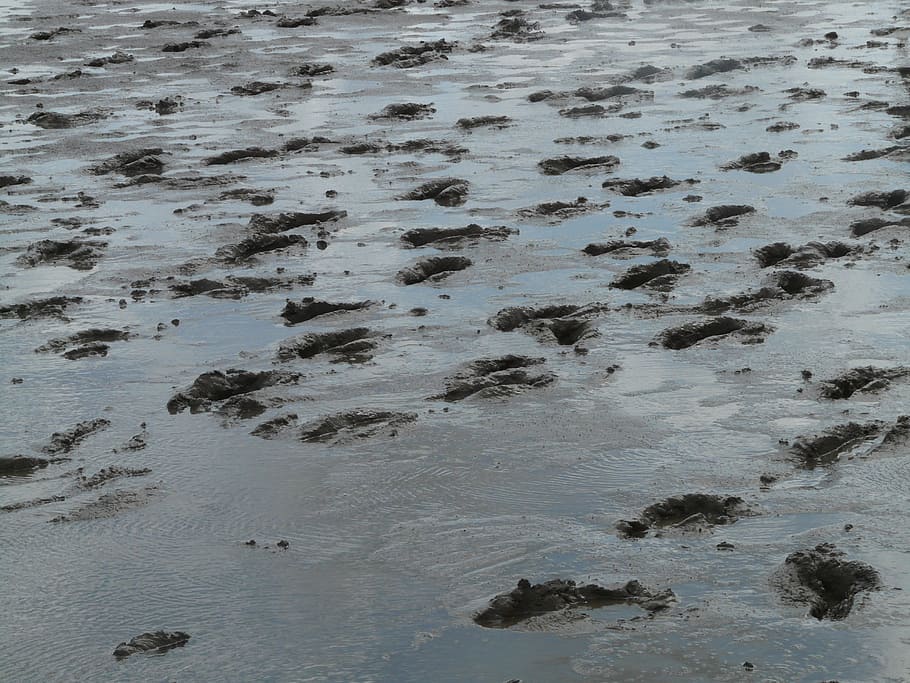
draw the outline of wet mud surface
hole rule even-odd
[[[507,681],[907,681],[910,442],[908,324],[910,14],[900,2],[612,0],[563,3],[376,0],[297,4],[105,2],[69,6],[52,0],[0,1],[0,364],[1,680],[110,680]]]

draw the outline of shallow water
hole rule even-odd
[[[910,452],[854,457],[812,470],[797,469],[778,442],[852,420],[893,420],[907,409],[910,381],[844,401],[821,401],[799,372],[809,368],[817,381],[857,365],[910,365],[906,228],[890,227],[851,240],[848,224],[882,212],[845,203],[857,193],[905,187],[906,160],[841,161],[846,154],[900,144],[887,136],[902,120],[863,103],[907,104],[908,85],[895,71],[807,67],[810,58],[832,56],[890,68],[907,65],[907,29],[877,38],[869,30],[910,24],[899,2],[639,2],[624,7],[627,16],[570,24],[562,11],[504,0],[439,10],[426,3],[369,15],[320,17],[315,27],[277,28],[273,17],[242,18],[243,4],[62,4],[42,0],[2,10],[0,58],[20,71],[0,84],[1,174],[28,175],[34,182],[0,189],[0,199],[33,211],[0,210],[0,306],[57,293],[85,298],[62,319],[0,320],[0,455],[38,455],[52,433],[100,416],[113,422],[59,462],[28,477],[0,478],[0,506],[57,495],[68,499],[0,515],[0,680],[45,681],[660,681],[910,681],[907,546]],[[836,239],[865,247],[860,257],[829,260],[805,273],[835,282],[817,301],[786,301],[740,315],[776,328],[761,345],[722,341],[673,352],[650,344],[663,329],[702,317],[681,308],[757,286],[768,276],[749,251],[776,240],[799,244]],[[523,576],[534,582],[560,577],[609,584],[635,579],[679,597],[670,611],[641,619],[635,608],[603,608],[551,631],[482,629],[470,617]],[[843,622],[818,622],[775,596],[768,578],[789,553],[827,541],[881,571],[884,589],[864,596]],[[228,420],[214,413],[169,415],[164,404],[207,370],[279,368],[303,373],[300,383],[263,390],[277,404],[253,420]],[[619,540],[612,525],[669,495],[694,490],[742,496],[760,514],[708,533]],[[397,433],[328,446],[248,435],[259,422],[292,411],[304,422],[355,407],[417,412],[418,420]],[[516,227],[520,235],[458,250],[475,264],[438,283],[399,286],[394,273],[436,249],[400,249],[399,233],[415,227],[458,227],[473,223]],[[558,382],[502,400],[429,401],[465,362],[507,353],[544,357]],[[217,247],[245,238],[250,214],[345,209],[318,250],[316,230],[298,229],[311,243],[233,267],[212,258]],[[605,303],[585,353],[486,325],[505,306]],[[634,226],[634,239],[669,238],[672,258],[693,266],[668,295],[609,288],[616,274],[654,257],[590,257],[580,251],[587,243],[619,238]],[[204,159],[231,148],[279,147],[289,138],[315,135],[343,141],[437,138],[469,149],[459,161],[437,154],[344,155],[336,144],[223,166],[203,166]],[[529,103],[530,92],[610,85],[644,63],[672,69],[670,80],[628,84],[654,94],[605,117],[570,119],[557,113],[584,100]],[[93,164],[137,147],[162,147],[166,176],[233,174],[244,177],[227,185],[179,190],[153,184],[116,188],[123,176],[88,174]],[[324,356],[277,364],[278,343],[293,336],[360,326],[383,334],[372,362],[334,365]],[[316,274],[315,284],[229,299],[171,297],[168,279],[277,274]],[[96,268],[83,272],[57,264],[24,269],[16,261],[31,241],[80,237],[82,228],[114,228]],[[135,337],[111,344],[107,357],[73,360],[33,350],[54,338],[92,327],[128,328]],[[372,56],[402,44],[443,38],[460,42],[448,59],[405,70],[368,66]],[[145,505],[100,520],[49,524],[105,492],[156,486]],[[165,655],[113,660],[116,644],[156,628],[188,631],[190,643]],[[288,328],[278,315],[287,298],[378,302],[364,311],[326,316]],[[312,91],[290,88],[253,97],[231,96],[229,88],[254,80],[300,82],[285,73],[305,60],[332,63],[336,73],[314,77]],[[435,176],[469,180],[468,202],[456,209],[393,199]],[[560,154],[621,157],[614,173],[542,175],[537,161]],[[547,34],[530,44],[488,40],[499,11],[522,8]],[[701,182],[637,198],[601,189],[604,179],[664,175]],[[87,126],[47,131],[24,121],[41,104],[50,111],[110,110],[111,117]],[[582,196],[610,207],[556,223],[518,215],[525,207]],[[796,59],[685,82],[684,71],[712,59],[791,56]],[[113,465],[151,468],[151,474],[80,492],[72,473]],[[797,151],[777,172],[760,175],[719,168],[745,153]],[[727,229],[687,224],[712,205],[750,203],[757,211]],[[401,123],[367,118],[394,102],[434,103],[434,117]],[[182,53],[162,53],[159,47],[221,24],[243,32]],[[218,196],[233,187],[274,189],[275,203],[261,207]],[[717,100],[680,98],[679,92],[714,84],[757,90]],[[510,115],[509,128],[460,131],[459,117]],[[163,117],[136,102],[182,95],[183,110]],[[118,49],[135,55],[135,62],[93,69],[80,64]],[[791,102],[783,91],[794,86],[825,90],[821,100]],[[199,27],[137,29],[147,18],[200,22]],[[557,137],[629,135],[615,143],[563,144]],[[26,37],[60,25],[82,29],[45,42]],[[148,447],[135,453],[122,449],[144,422]],[[77,67],[90,76],[54,82],[50,77]],[[775,121],[796,121],[799,130],[765,132]],[[284,3],[274,11],[301,17],[306,7]],[[782,478],[763,490],[758,476],[771,472]],[[80,190],[101,206],[75,206]],[[82,218],[75,231],[50,221]]]

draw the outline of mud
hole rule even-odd
[[[693,219],[692,224],[696,226],[702,226],[713,225],[721,227],[736,225],[739,219],[755,212],[755,208],[748,205],[720,205],[709,208],[703,216]]]
[[[809,468],[831,464],[837,461],[841,455],[863,444],[870,444],[881,434],[884,424],[879,421],[865,423],[851,422],[834,426],[821,433],[797,438],[789,449],[791,454],[799,459],[801,466]]]
[[[723,165],[722,170],[741,170],[752,173],[764,173],[773,172],[781,169],[783,161],[792,156],[781,152],[776,159],[772,159],[770,153],[766,152],[758,152],[744,155],[733,161]]]
[[[26,252],[16,260],[19,265],[25,267],[34,267],[45,264],[54,265],[64,265],[76,270],[86,271],[94,268],[103,254],[102,250],[107,247],[107,243],[94,241],[82,241],[78,240],[64,241],[45,239],[28,245]]]
[[[708,320],[689,323],[663,331],[658,338],[659,343],[668,349],[677,350],[689,348],[705,340],[713,342],[722,339],[734,339],[744,344],[762,343],[767,335],[772,332],[773,328],[766,324],[722,316]]]
[[[723,496],[714,494],[694,493],[671,497],[644,508],[638,520],[621,520],[615,525],[621,536],[628,538],[644,538],[649,531],[668,527],[688,531],[710,530],[712,526],[733,524],[742,516],[750,512],[742,498],[734,496]]]
[[[811,616],[819,620],[843,620],[852,612],[856,599],[860,594],[878,590],[883,586],[877,570],[862,562],[845,560],[845,554],[830,543],[817,545],[814,549],[794,552],[788,555],[783,565],[772,577],[772,584],[786,602],[807,605]]]
[[[744,65],[740,60],[726,58],[713,60],[703,64],[695,66],[685,72],[684,78],[688,80],[695,80],[721,73],[725,73],[736,70],[743,69]]]
[[[304,442],[313,442],[333,444],[341,444],[353,440],[368,438],[380,435],[392,437],[397,436],[400,428],[417,421],[417,413],[385,411],[363,409],[339,413],[315,420],[301,427],[298,438]]]
[[[521,10],[512,10],[503,13],[503,17],[493,28],[490,38],[496,40],[511,40],[517,42],[526,42],[540,40],[545,37],[545,33],[541,30],[539,22],[532,22],[525,19]]]
[[[44,345],[35,349],[36,353],[56,352],[71,360],[89,356],[105,356],[109,348],[106,343],[129,340],[132,336],[128,331],[109,328],[95,328],[75,333],[67,337],[51,339]],[[66,349],[71,346],[76,348]]]
[[[885,228],[897,227],[904,228],[910,227],[910,217],[902,219],[885,219],[875,218],[856,221],[850,224],[850,230],[853,237],[860,237]]]
[[[584,157],[560,156],[542,160],[538,165],[542,173],[546,175],[560,175],[570,172],[610,172],[621,163],[619,158],[614,156]]]
[[[474,264],[469,258],[460,256],[449,256],[447,257],[431,257],[420,259],[413,265],[398,272],[395,279],[402,285],[412,285],[427,281],[438,282],[460,271],[464,270]]]
[[[145,148],[118,154],[101,163],[91,167],[90,172],[96,175],[106,175],[112,173],[118,173],[130,177],[143,174],[160,174],[165,166],[159,157],[165,151],[161,148]]]
[[[295,383],[300,379],[300,374],[281,371],[269,371],[255,372],[231,369],[226,371],[213,371],[200,374],[187,391],[176,393],[167,403],[167,409],[173,415],[188,409],[193,413],[209,411],[215,402],[224,401],[232,397],[257,391],[274,386]]]
[[[808,300],[814,299],[832,289],[835,285],[832,281],[810,277],[795,271],[780,271],[772,275],[764,286],[756,290],[724,297],[708,297],[698,309],[701,312],[714,315],[734,310],[739,311],[748,311],[773,302],[797,299]]]
[[[668,608],[675,600],[675,595],[669,589],[656,594],[634,580],[616,588],[607,588],[594,584],[578,585],[572,580],[554,579],[541,584],[531,584],[527,579],[521,579],[512,591],[498,595],[490,601],[489,606],[474,616],[474,620],[478,625],[488,628],[508,628],[550,613],[581,609],[595,609],[621,604],[637,605],[647,612],[657,612]]]
[[[159,488],[155,486],[148,486],[142,489],[128,490],[119,490],[101,495],[98,499],[84,504],[66,514],[58,516],[50,520],[51,523],[80,522],[113,518],[125,512],[147,506],[159,492]]]
[[[51,436],[50,443],[42,449],[44,453],[52,455],[68,454],[90,436],[106,429],[111,426],[111,421],[101,418],[97,418],[92,420],[81,422],[70,429],[62,432],[56,432]]]
[[[118,645],[112,654],[119,659],[125,658],[137,653],[154,652],[161,654],[175,648],[184,646],[189,640],[191,636],[187,633],[179,631],[173,632],[158,631],[144,633]]]
[[[273,252],[287,249],[291,247],[308,247],[308,242],[303,236],[294,234],[258,234],[245,239],[238,243],[221,247],[215,252],[216,256],[230,262],[242,262],[247,261],[260,254]]]
[[[279,155],[278,150],[270,150],[259,147],[250,147],[250,148],[230,150],[208,158],[203,162],[207,165],[225,165],[230,164],[247,159],[260,158],[272,158]]]
[[[411,103],[397,103],[388,105],[378,112],[371,115],[370,118],[374,120],[416,120],[429,118],[436,113],[436,109],[431,104]]]
[[[469,183],[463,180],[451,178],[441,178],[427,182],[399,197],[397,199],[412,201],[432,200],[440,206],[452,207],[461,206],[466,202],[469,188]]]
[[[99,111],[84,111],[73,114],[68,114],[57,112],[36,112],[28,117],[27,122],[44,129],[60,129],[87,126],[98,122],[107,118],[109,114]]]
[[[848,200],[848,204],[856,206],[871,206],[886,210],[894,209],[907,202],[910,197],[910,192],[901,189],[884,192],[869,192],[857,195]]]
[[[23,456],[16,456],[12,457],[0,457],[0,476],[9,476],[13,475],[20,476],[30,474],[36,470],[47,467],[51,461],[47,459]]]
[[[170,288],[176,298],[204,295],[214,298],[240,299],[257,292],[266,292],[284,289],[292,289],[298,286],[312,286],[315,281],[315,276],[309,275],[304,275],[291,278],[229,276],[223,281],[213,280],[205,278],[172,284]]]
[[[382,53],[376,56],[371,62],[377,66],[390,66],[401,69],[413,68],[434,61],[447,59],[446,55],[455,49],[456,44],[448,42],[444,39],[433,42],[423,42],[415,46],[404,46],[395,50]]]
[[[795,247],[783,242],[778,242],[761,247],[753,252],[762,268],[778,265],[800,268],[810,268],[818,265],[830,259],[838,259],[857,254],[863,250],[859,247],[850,245],[840,242],[833,241],[828,243],[816,242],[810,242],[805,245]]]
[[[5,512],[15,512],[17,511],[65,501],[65,496],[59,495],[54,496],[38,498],[0,506],[0,511]]]
[[[370,360],[378,344],[376,340],[376,334],[367,328],[351,328],[334,332],[307,334],[287,340],[281,343],[278,350],[278,358],[285,361],[297,358],[307,359],[322,354],[326,354],[332,357],[331,362],[362,363]]]
[[[624,196],[630,196],[635,197],[650,194],[656,191],[674,188],[684,183],[691,185],[700,182],[691,178],[684,181],[673,180],[667,176],[655,176],[647,179],[638,179],[638,178],[626,180],[618,179],[605,181],[602,185],[602,187],[618,193]]]
[[[653,240],[613,240],[603,243],[590,243],[582,251],[591,256],[599,256],[607,254],[616,258],[627,258],[638,255],[649,254],[656,256],[666,256],[671,248],[670,242],[665,238],[660,238]]]
[[[893,380],[901,379],[910,376],[910,368],[903,367],[891,368],[879,368],[871,366],[866,366],[853,369],[829,380],[824,381],[818,386],[819,395],[823,398],[835,400],[842,399],[848,399],[856,393],[875,393],[887,389]]]
[[[662,259],[652,263],[633,266],[611,282],[609,286],[620,289],[635,289],[639,287],[645,287],[658,291],[668,291],[675,286],[680,276],[688,273],[691,269],[691,265],[666,259]]]
[[[469,363],[465,370],[447,379],[445,392],[437,397],[449,402],[461,401],[469,397],[473,397],[485,399],[511,396],[529,389],[544,387],[556,382],[556,375],[548,371],[533,371],[532,368],[544,364],[545,359],[510,354],[499,358],[482,359]]]
[[[56,318],[67,321],[66,311],[68,307],[78,305],[83,302],[83,297],[56,296],[5,306],[0,306],[0,318],[17,318],[21,320],[32,320],[42,318]]]
[[[503,128],[510,126],[514,120],[507,116],[496,116],[490,115],[488,116],[482,116],[466,118],[461,118],[456,122],[456,126],[464,130],[471,130],[484,127]]]
[[[89,490],[97,488],[105,484],[110,481],[123,478],[143,476],[150,474],[152,470],[147,468],[141,468],[141,469],[117,466],[111,466],[100,470],[92,476],[86,476],[80,473],[77,478],[76,485],[82,489]]]
[[[463,228],[420,228],[407,231],[401,235],[401,239],[405,246],[414,248],[418,247],[429,246],[436,248],[457,248],[478,243],[483,240],[494,241],[502,241],[513,235],[518,234],[519,230],[503,226],[484,228],[477,224],[471,224]]]
[[[373,303],[369,301],[351,302],[330,302],[318,300],[308,296],[299,302],[288,301],[280,315],[285,319],[287,325],[293,325],[326,315],[368,309]]]
[[[501,310],[486,322],[495,329],[506,332],[519,329],[545,343],[556,343],[560,345],[573,345],[598,335],[592,320],[604,310],[600,304],[589,304],[584,306],[571,304],[543,306],[538,308],[528,307],[511,307]]]
[[[590,201],[584,197],[579,197],[575,200],[570,202],[560,201],[544,202],[532,207],[518,210],[518,215],[525,218],[544,217],[556,222],[562,221],[589,213],[597,212],[609,207],[609,203],[598,204]]]
[[[303,212],[283,213],[275,215],[254,214],[250,219],[248,226],[251,230],[264,233],[279,233],[306,226],[314,226],[328,222],[335,222],[347,216],[347,212],[342,210],[330,210],[322,212],[309,213]]]

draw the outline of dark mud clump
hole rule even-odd
[[[692,221],[692,225],[699,226],[711,225],[724,226],[735,225],[741,217],[755,212],[755,208],[749,205],[720,205],[709,208],[702,217],[697,218]]]
[[[270,439],[275,438],[298,423],[298,415],[294,413],[289,413],[268,420],[260,424],[250,432],[251,435],[266,439]]]
[[[232,397],[223,402],[216,411],[219,415],[229,418],[240,420],[244,420],[259,416],[267,410],[269,406],[265,403],[245,394]]]
[[[161,50],[162,52],[171,53],[177,53],[184,52],[191,49],[200,49],[210,45],[208,42],[199,40],[191,40],[193,41],[188,41],[176,43],[168,43],[163,46]]]
[[[556,379],[556,375],[550,372],[533,372],[528,369],[546,362],[544,358],[534,358],[510,354],[499,358],[483,359],[472,362],[464,371],[448,379],[445,392],[440,396],[433,398],[441,398],[448,402],[460,401],[471,396],[482,398],[495,398],[513,395],[527,389],[543,387],[552,384]]]
[[[519,215],[525,218],[543,217],[553,220],[559,221],[608,208],[610,203],[597,204],[589,201],[584,197],[579,197],[571,202],[558,201],[541,203],[533,207],[519,210]]]
[[[658,338],[659,343],[668,349],[679,350],[688,348],[704,340],[714,340],[722,338],[738,338],[743,344],[756,343],[761,343],[764,339],[773,329],[767,325],[728,317],[719,317],[708,320],[695,322],[668,329],[661,333]]]
[[[90,270],[95,267],[102,254],[101,250],[107,247],[107,243],[94,241],[61,241],[46,239],[32,243],[28,246],[26,252],[17,259],[18,264],[25,267],[33,267],[43,264],[62,264],[76,270]]]
[[[109,348],[107,344],[112,342],[129,340],[131,335],[128,331],[109,328],[93,328],[75,333],[67,337],[49,340],[46,344],[34,350],[39,353],[54,352],[62,352],[65,357],[71,360],[89,356],[105,356]],[[63,350],[70,346],[76,347],[67,351]]]
[[[90,125],[108,117],[107,113],[97,112],[81,112],[73,114],[66,114],[55,112],[38,112],[34,113],[28,117],[27,122],[39,127],[46,129],[62,129]]]
[[[690,185],[699,182],[691,179],[684,181],[673,180],[667,176],[655,176],[645,179],[619,179],[609,180],[602,183],[602,187],[616,192],[624,196],[631,196],[635,197],[661,190],[670,189],[678,186],[684,182]]]
[[[502,13],[503,18],[495,25],[490,37],[495,40],[500,39],[512,40],[516,42],[527,42],[542,39],[545,35],[538,22],[530,22],[521,15],[524,13],[519,10],[513,10]]]
[[[216,251],[216,256],[232,262],[244,261],[258,254],[279,250],[294,246],[306,247],[308,243],[304,236],[293,234],[280,234],[276,235],[258,234],[244,240],[239,243],[222,247]]]
[[[119,659],[143,652],[152,652],[163,653],[171,649],[185,645],[190,638],[190,634],[183,632],[156,631],[142,634],[133,638],[128,642],[120,643],[112,654]]]
[[[329,64],[312,62],[314,63],[305,63],[293,68],[290,73],[293,76],[299,76],[308,77],[331,74],[335,71],[334,67]]]
[[[45,454],[56,455],[69,453],[83,441],[90,436],[106,429],[111,425],[111,421],[101,418],[97,418],[92,420],[79,423],[69,430],[52,434],[50,443],[42,449]]]
[[[696,493],[671,497],[647,507],[642,513],[639,520],[622,520],[616,524],[621,535],[631,538],[642,538],[652,528],[672,527],[684,530],[702,530],[711,526],[733,524],[740,516],[749,512],[742,499],[734,496],[723,496],[711,494]]]
[[[633,266],[610,283],[610,287],[629,290],[644,286],[661,291],[667,291],[673,287],[680,276],[690,271],[691,265],[663,259],[652,263]]]
[[[859,237],[887,227],[910,227],[910,217],[898,220],[876,218],[860,220],[850,224],[851,234],[855,237]]]
[[[274,233],[285,232],[297,228],[307,226],[313,226],[328,222],[335,222],[347,216],[347,212],[343,210],[327,210],[329,211],[311,213],[301,212],[282,213],[275,215],[254,214],[249,221],[248,227],[256,232],[267,233]]]
[[[254,81],[238,86],[231,87],[231,94],[239,96],[254,96],[286,88],[291,85],[287,83],[277,82]],[[295,86],[304,89],[312,89],[312,84],[307,82]]]
[[[841,620],[847,617],[853,608],[855,599],[860,593],[878,590],[881,586],[881,580],[878,572],[872,567],[859,561],[847,561],[844,554],[831,544],[821,544],[810,550],[794,552],[787,557],[783,565],[772,578],[772,582],[787,602],[809,605],[811,616],[817,619]]]
[[[3,188],[18,185],[29,184],[32,182],[32,178],[25,176],[0,175],[0,188]]]
[[[699,79],[720,73],[724,73],[735,70],[743,69],[744,65],[739,60],[733,59],[716,59],[700,65],[695,66],[686,71],[684,78],[687,80],[694,80]]]
[[[338,362],[361,363],[370,360],[373,352],[376,348],[375,334],[367,328],[352,328],[346,330],[317,334],[307,334],[282,342],[278,351],[278,357],[282,360],[289,360],[295,358],[311,358],[320,354],[326,354],[332,357],[332,362]]]
[[[892,380],[910,376],[910,368],[902,367],[885,369],[867,366],[853,369],[839,376],[821,383],[819,387],[819,395],[824,398],[831,399],[848,399],[855,393],[873,393],[887,388]]]
[[[312,422],[302,427],[299,436],[302,442],[341,443],[350,440],[371,437],[384,432],[390,436],[396,436],[400,427],[415,422],[417,418],[416,413],[410,413],[369,410],[356,410],[336,414]]]
[[[512,119],[507,116],[498,116],[489,115],[459,119],[455,124],[460,128],[466,130],[471,130],[482,127],[488,127],[503,128],[507,127],[512,123]]]
[[[464,270],[474,264],[469,258],[458,256],[450,256],[446,257],[430,257],[418,260],[415,264],[398,272],[396,276],[397,281],[404,285],[410,285],[420,283],[428,280],[436,282],[448,277],[458,271]]]
[[[731,88],[723,84],[714,84],[698,89],[692,89],[684,91],[679,94],[680,97],[690,99],[710,99],[717,100],[729,97],[746,95],[758,90],[758,88],[751,86],[747,86],[744,88]]]
[[[745,310],[775,301],[795,299],[812,299],[834,288],[834,283],[828,280],[812,278],[801,273],[793,271],[781,271],[771,276],[769,283],[757,290],[724,297],[708,297],[698,309],[702,312],[714,315],[732,310]]]
[[[298,286],[308,286],[314,283],[315,277],[311,275],[305,275],[290,278],[228,276],[225,281],[212,280],[205,278],[178,283],[171,286],[171,290],[176,298],[203,295],[214,298],[231,299],[239,299],[248,295],[252,292],[264,292],[279,289],[288,289]]]
[[[18,318],[22,320],[28,320],[46,317],[53,317],[66,320],[65,312],[68,306],[82,304],[83,297],[56,296],[7,306],[0,306],[0,318]]]
[[[128,510],[138,508],[148,504],[159,489],[155,486],[150,486],[142,489],[132,490],[119,490],[100,496],[97,500],[87,503],[68,514],[59,516],[49,521],[53,523],[85,521],[110,518]]]
[[[89,477],[79,474],[77,481],[77,486],[87,490],[97,488],[113,480],[122,478],[142,476],[149,474],[153,471],[147,468],[136,469],[132,468],[116,466],[101,469],[101,470]]]
[[[274,158],[280,153],[276,150],[270,150],[259,147],[250,147],[250,148],[230,150],[204,160],[205,165],[225,165],[246,159],[255,158]]]
[[[773,172],[779,170],[782,166],[780,161],[771,159],[770,153],[764,151],[744,155],[733,161],[726,164],[721,167],[724,170],[741,170],[753,173],[764,173]]]
[[[160,175],[165,165],[158,156],[164,152],[161,148],[145,148],[121,153],[91,168],[90,173],[97,175],[104,175],[112,173],[117,173],[130,177],[146,174]]]
[[[790,449],[791,453],[799,458],[804,466],[810,468],[835,462],[841,454],[867,442],[874,440],[882,430],[883,426],[881,422],[877,421],[863,424],[852,422],[835,426],[819,434],[803,437],[796,439]]]
[[[0,457],[0,476],[19,475],[25,475],[30,474],[37,469],[45,468],[51,461],[46,459],[22,456],[16,456],[14,457]]]
[[[411,68],[425,64],[432,61],[447,59],[446,55],[456,48],[456,43],[447,42],[444,38],[434,42],[423,42],[416,46],[404,46],[399,49],[382,53],[372,60],[373,64],[379,66],[391,66],[402,69]]]
[[[441,206],[452,207],[463,205],[466,201],[468,193],[469,183],[465,180],[449,178],[441,178],[430,181],[399,197],[402,200],[418,201],[431,199]]]
[[[286,324],[291,325],[300,323],[321,316],[339,312],[363,310],[372,305],[372,301],[348,302],[330,302],[318,300],[308,296],[299,302],[287,301],[286,305],[280,315],[286,320]]]
[[[861,206],[873,206],[885,210],[893,209],[907,202],[910,197],[910,192],[901,189],[885,192],[870,192],[858,195],[847,201],[848,205]]]
[[[415,247],[431,246],[437,248],[446,248],[459,247],[466,243],[473,244],[481,240],[500,241],[507,239],[510,235],[517,234],[519,230],[502,226],[498,226],[490,228],[484,228],[476,224],[471,224],[462,228],[420,228],[407,231],[401,235],[401,240],[409,247]]]
[[[519,329],[543,342],[555,342],[560,345],[572,345],[584,340],[599,335],[590,320],[602,311],[602,307],[596,303],[583,306],[571,304],[553,305],[536,308],[528,307],[511,307],[503,309],[487,321],[489,325],[500,331],[510,331]]]
[[[608,172],[613,170],[620,162],[619,158],[614,156],[605,156],[584,158],[584,157],[560,156],[542,160],[537,165],[545,175],[560,175],[572,171],[591,171]]]
[[[379,112],[371,115],[370,118],[374,120],[413,120],[429,118],[437,111],[431,104],[411,103],[397,103],[386,106]]]
[[[225,372],[213,371],[201,374],[186,391],[175,394],[167,403],[168,413],[177,414],[188,408],[194,413],[210,410],[213,403],[226,400],[232,397],[257,391],[268,387],[298,382],[300,374],[280,371],[271,371],[255,372],[231,369]]]
[[[671,247],[669,241],[665,238],[660,238],[653,240],[614,240],[603,243],[590,243],[582,251],[591,256],[598,256],[606,254],[613,256],[624,257],[644,253],[648,253],[658,256],[666,256],[669,252]]]
[[[554,579],[541,584],[533,584],[522,578],[514,590],[499,595],[492,599],[488,607],[473,617],[478,625],[489,628],[508,628],[537,617],[556,612],[564,612],[577,608],[595,608],[621,604],[637,605],[646,611],[653,612],[668,608],[676,598],[670,589],[656,594],[646,589],[637,581],[631,581],[619,588],[606,588],[593,584],[578,586],[571,580]]]
[[[761,267],[764,268],[780,264],[803,268],[812,267],[829,259],[840,258],[854,254],[859,251],[859,247],[855,247],[839,242],[833,241],[828,243],[810,242],[805,245],[795,248],[784,242],[773,243],[755,250],[754,253]]]

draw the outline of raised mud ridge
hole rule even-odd
[[[708,320],[694,322],[667,329],[658,336],[659,343],[668,349],[679,350],[688,348],[706,340],[713,341],[728,338],[736,338],[743,344],[759,343],[763,342],[765,337],[774,330],[766,324],[722,316]]]
[[[544,387],[556,381],[556,375],[546,371],[535,372],[530,369],[545,363],[545,359],[516,355],[508,355],[497,358],[481,359],[470,363],[466,369],[447,380],[445,393],[435,398],[441,398],[448,402],[460,401],[469,397],[488,398],[496,398],[508,396],[533,388]]]
[[[413,248],[427,246],[438,248],[454,248],[469,244],[473,244],[482,240],[495,241],[501,241],[506,239],[511,235],[518,234],[518,230],[504,226],[484,228],[476,224],[471,224],[462,228],[421,228],[409,230],[401,235],[401,239],[405,246]]]
[[[574,304],[556,304],[536,308],[524,306],[505,308],[489,319],[488,324],[495,329],[506,332],[518,329],[535,337],[542,342],[569,346],[599,335],[594,326],[593,319],[602,312],[603,306],[599,304],[578,305]]]
[[[314,421],[302,427],[299,433],[299,439],[304,442],[339,443],[376,436],[383,433],[389,436],[397,436],[398,428],[417,421],[417,413],[411,413],[363,409],[334,414]]]
[[[644,509],[638,520],[621,520],[615,525],[621,536],[628,538],[643,538],[651,529],[668,527],[688,531],[698,531],[709,530],[712,526],[733,524],[742,516],[751,513],[742,498],[734,496],[723,496],[714,494],[692,493],[667,498]]]
[[[289,360],[295,358],[311,358],[321,354],[331,355],[331,362],[338,362],[361,363],[370,360],[377,345],[375,334],[368,329],[360,327],[332,332],[307,334],[284,341],[279,347],[278,356],[280,360]]]
[[[785,601],[808,605],[810,615],[816,619],[841,620],[847,618],[854,606],[855,598],[862,593],[878,590],[881,586],[881,580],[878,572],[868,564],[844,559],[845,555],[832,544],[821,544],[810,550],[794,552],[787,557],[783,565],[772,578],[772,583]]]
[[[910,368],[905,367],[889,368],[877,368],[872,365],[853,369],[829,380],[822,382],[819,387],[819,395],[824,398],[831,399],[848,399],[856,393],[874,393],[888,388],[893,380],[900,379],[910,376]]]
[[[280,371],[268,371],[258,372],[230,369],[226,371],[212,371],[201,374],[186,391],[175,394],[167,403],[167,409],[172,414],[177,414],[189,408],[193,413],[211,410],[213,403],[226,400],[236,396],[253,392],[272,386],[298,382],[300,374]]]
[[[125,658],[137,653],[150,652],[163,653],[171,649],[184,646],[189,640],[191,636],[187,633],[180,631],[173,632],[161,631],[144,633],[118,645],[112,654],[119,659]]]
[[[437,282],[450,276],[458,271],[464,270],[474,264],[470,258],[459,256],[449,256],[447,257],[430,257],[418,260],[415,264],[398,272],[395,278],[399,283],[405,285],[412,285],[427,281]]]
[[[330,302],[317,300],[308,296],[299,302],[287,301],[286,305],[280,314],[285,320],[287,325],[292,325],[307,321],[314,318],[330,314],[362,310],[372,305],[371,301],[351,302]]]
[[[675,601],[675,596],[670,589],[655,594],[634,580],[618,588],[605,588],[595,584],[578,585],[572,580],[556,579],[533,585],[526,579],[521,579],[516,588],[509,592],[501,594],[492,599],[488,607],[474,616],[474,621],[481,626],[489,628],[507,628],[550,613],[586,608],[591,609],[623,604],[636,605],[651,613],[666,609]]]

